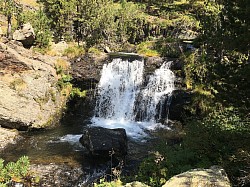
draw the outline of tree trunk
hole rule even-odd
[[[7,37],[10,41],[12,38],[12,34],[11,29],[12,31],[12,25],[11,20],[12,16],[10,15],[8,15],[7,18],[8,25],[7,32]]]

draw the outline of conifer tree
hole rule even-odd
[[[44,10],[48,17],[51,21],[51,27],[53,31],[53,35],[56,41],[60,41],[63,38],[67,40],[71,40],[72,39],[73,31],[73,17],[75,16],[76,12],[76,0],[39,0],[44,6]]]
[[[7,18],[7,25],[8,23],[7,32],[7,38],[11,39],[12,37],[12,21],[13,17],[19,14],[22,9],[22,8],[18,2],[17,0],[0,0],[0,10]]]

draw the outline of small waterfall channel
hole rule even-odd
[[[112,60],[112,62],[104,65],[102,71],[101,78],[96,91],[96,99],[95,114],[91,121],[93,126],[99,126],[107,128],[124,128],[129,136],[136,138],[144,137],[148,134],[144,131],[156,129],[158,127],[163,127],[159,122],[162,117],[167,116],[168,110],[168,106],[171,100],[171,94],[174,89],[174,82],[175,78],[174,74],[170,69],[171,62],[164,62],[159,69],[157,69],[150,75],[145,75],[144,70],[144,60],[134,60],[130,62],[129,60],[124,60],[117,58]]]

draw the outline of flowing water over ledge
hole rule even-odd
[[[159,69],[157,69],[150,75],[144,75],[144,63],[143,59],[130,61],[125,59],[115,58],[109,64],[104,64],[100,81],[97,88],[96,99],[95,115],[92,119],[93,126],[101,126],[107,128],[124,128],[129,136],[136,139],[140,139],[147,136],[146,130],[153,130],[159,127],[164,127],[158,122],[163,118],[168,118],[168,109],[171,99],[171,94],[174,89],[174,82],[175,78],[174,74],[170,69],[171,62],[164,62]]]

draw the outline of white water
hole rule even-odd
[[[144,71],[144,62],[142,61],[134,60],[133,62],[125,61],[121,59],[114,59],[112,62],[103,66],[102,75],[97,90],[97,100],[95,110],[95,115],[92,119],[93,126],[100,126],[108,128],[124,128],[129,136],[136,138],[144,137],[147,135],[146,130],[152,130],[158,127],[162,127],[162,125],[156,122],[161,118],[163,112],[167,113],[167,107],[164,108],[169,101],[171,94],[174,89],[174,74],[169,68],[170,63],[165,63],[151,75],[146,84],[145,82],[143,73]]]

